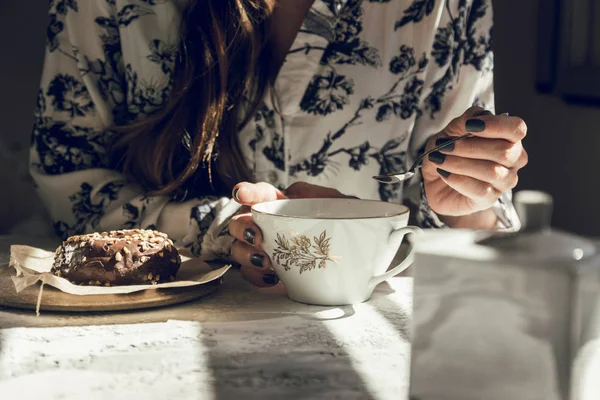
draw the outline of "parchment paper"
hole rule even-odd
[[[126,294],[146,290],[185,287],[205,284],[220,278],[228,271],[231,265],[227,265],[218,269],[213,269],[205,262],[199,259],[186,256],[180,252],[182,262],[175,281],[166,283],[154,284],[114,286],[107,287],[103,286],[81,286],[73,284],[67,279],[55,276],[50,272],[54,259],[55,253],[33,247],[21,245],[11,245],[9,265],[16,269],[17,275],[12,277],[17,293],[40,281],[44,284],[52,286],[64,292],[75,295]]]

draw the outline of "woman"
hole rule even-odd
[[[506,209],[520,169],[528,160],[521,143],[527,128],[518,117],[493,115],[493,84],[491,40],[492,14],[490,0],[51,0],[47,53],[38,101],[30,171],[62,237],[80,232],[135,227],[155,227],[206,259],[225,258],[241,264],[244,275],[256,285],[272,285],[278,281],[260,248],[261,232],[253,223],[247,207],[262,201],[288,197],[353,196],[412,204],[417,222],[425,227],[518,228],[518,219]],[[404,186],[379,184],[370,177],[403,170],[424,150],[468,131],[474,136],[428,156],[421,173]]]

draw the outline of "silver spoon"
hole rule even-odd
[[[421,167],[421,163],[428,155],[441,149],[451,144],[469,137],[472,137],[473,135],[469,133],[462,136],[456,137],[438,146],[437,146],[421,155],[406,172],[375,176],[372,178],[381,183],[390,184],[397,183],[401,183],[408,179],[412,178],[415,174],[417,169]],[[500,116],[508,116],[508,113],[504,113]]]

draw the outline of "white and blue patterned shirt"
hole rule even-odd
[[[493,110],[492,0],[347,0],[340,9],[336,0],[315,0],[276,79],[273,97],[267,96],[252,122],[239,133],[245,158],[257,181],[267,181],[281,188],[300,180],[338,189],[358,197],[413,204],[419,224],[428,227],[440,224],[426,203],[419,175],[404,186],[379,184],[370,177],[404,170],[422,150],[427,140],[473,104]],[[138,185],[126,183],[120,173],[107,167],[107,146],[113,138],[109,128],[142,118],[164,104],[169,92],[178,45],[180,22],[187,0],[51,0],[45,64],[39,93],[31,155],[31,171],[39,192],[55,222],[55,230],[63,237],[81,232],[135,227],[159,229],[205,258],[225,257],[231,240],[223,228],[237,206],[230,198],[200,197],[180,202],[169,196],[148,196]]]

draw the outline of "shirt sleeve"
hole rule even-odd
[[[439,19],[431,18],[428,23],[437,23],[424,84],[420,115],[415,125],[409,147],[409,165],[422,153],[429,138],[444,129],[451,121],[472,106],[479,106],[495,113],[493,78],[493,55],[492,44],[493,16],[491,0],[471,0],[458,2],[440,2]],[[416,214],[416,223],[425,228],[441,228],[446,227],[428,204],[422,177],[419,173],[405,189],[405,196],[408,202],[413,204]],[[519,230],[521,224],[512,204],[512,192],[503,193],[492,209],[498,217],[498,229]]]
[[[168,85],[144,85],[136,79],[135,73],[125,59],[139,57],[132,53],[136,46],[126,41],[130,34],[141,27],[133,25],[146,15],[154,15],[139,8],[124,6],[122,10],[116,10],[115,2],[96,1],[76,2],[50,2],[50,18],[44,67],[38,96],[30,158],[30,170],[40,196],[53,220],[56,232],[62,237],[89,232],[133,228],[148,228],[161,230],[169,235],[179,247],[187,247],[195,254],[205,259],[227,259],[232,239],[228,234],[227,224],[230,216],[238,211],[239,206],[229,198],[202,197],[182,202],[175,201],[172,196],[149,196],[139,185],[126,182],[120,173],[108,167],[107,148],[112,138],[110,127],[145,115],[165,99]],[[169,57],[154,58],[157,68],[163,69],[168,79]],[[154,41],[155,54],[165,54],[167,49],[160,50],[161,43]]]

